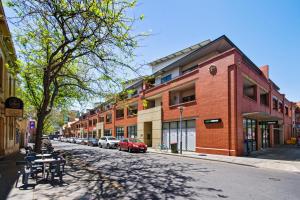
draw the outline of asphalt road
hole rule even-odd
[[[79,171],[82,166],[87,167],[84,172],[80,171],[82,177],[87,177],[85,182],[77,185],[77,189],[67,191],[76,193],[82,187],[86,188],[85,193],[80,195],[80,199],[136,199],[140,200],[149,199],[221,199],[246,200],[250,199],[261,200],[300,200],[300,174],[273,170],[261,169],[245,166],[196,159],[188,158],[181,158],[174,156],[149,153],[135,153],[121,152],[115,149],[102,149],[98,147],[92,147],[81,145],[59,142],[52,142],[56,150],[63,150],[69,159],[68,164],[70,167],[69,171]]]

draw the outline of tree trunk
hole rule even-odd
[[[44,120],[46,116],[45,114],[39,113],[37,115],[38,119],[37,120],[37,125],[35,141],[35,146],[34,151],[39,153],[40,151],[41,153],[41,146],[43,131]]]

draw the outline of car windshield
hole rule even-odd
[[[111,140],[116,140],[116,138],[114,137],[109,137],[106,139]]]
[[[128,140],[131,142],[136,143],[141,143],[142,141],[138,139],[132,138]]]

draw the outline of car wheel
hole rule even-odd
[[[107,143],[106,147],[109,149],[110,149],[110,144]]]
[[[103,145],[99,144],[99,148],[102,148],[102,146]]]
[[[132,153],[132,149],[130,148],[128,148],[128,152],[131,153]]]
[[[118,147],[119,151],[121,151],[121,147],[120,146]]]

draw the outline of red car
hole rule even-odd
[[[127,150],[129,152],[134,152],[132,151],[139,152],[144,152],[144,154],[147,150],[147,145],[143,143],[143,142],[138,139],[132,138],[126,138],[122,139],[119,143],[119,148],[120,152],[122,150]]]

